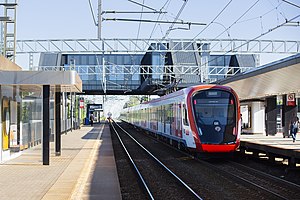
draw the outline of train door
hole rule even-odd
[[[165,133],[166,131],[166,109],[165,111],[166,107],[164,106],[162,106],[162,117],[163,125],[162,132]]]
[[[173,106],[173,111],[174,115],[173,120],[173,130],[174,136],[178,136],[178,122],[177,124],[178,112],[177,103],[174,103]]]
[[[163,107],[161,106],[159,106],[158,109],[158,131],[159,133],[163,133],[164,124],[163,121],[163,109],[162,111]]]
[[[142,123],[142,127],[146,128],[147,116],[147,110],[144,108],[142,111],[143,114],[142,121],[143,119]]]
[[[182,136],[181,131],[182,133],[182,129],[181,124],[182,126],[181,120],[182,116],[181,118],[182,115],[181,110],[181,104],[179,103],[177,104],[176,105],[177,114],[176,119],[176,136],[181,138]]]
[[[162,127],[162,133],[165,133],[165,117],[166,119],[165,114],[165,107],[163,106],[161,107],[162,111],[162,124],[163,122]]]
[[[165,106],[165,132],[166,134],[170,134],[171,136],[171,127],[173,112],[172,108],[172,104],[169,104]]]
[[[150,115],[151,111],[150,113],[150,108],[147,108],[146,111],[146,120],[147,118],[146,123],[146,129],[150,129]]]
[[[154,129],[156,133],[158,130],[158,126],[159,116],[158,112],[159,114],[159,107],[154,107]]]
[[[171,103],[172,108],[171,111],[172,109],[172,114],[173,114],[171,118],[171,133],[170,131],[171,135],[177,136],[175,135],[177,135],[176,131],[177,131],[176,123],[177,119],[176,121],[177,115],[177,110],[176,103],[172,104]]]
[[[182,137],[187,136],[188,136],[190,132],[189,127],[188,118],[186,104],[182,103]]]
[[[154,108],[152,107],[148,110],[150,110],[149,117],[150,115],[150,120],[149,118],[150,123],[150,127],[149,127],[152,131],[154,128]]]

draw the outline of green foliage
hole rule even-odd
[[[124,104],[123,108],[132,107],[140,104],[144,102],[149,101],[149,97],[147,96],[131,96],[129,100],[129,101]]]
[[[31,102],[29,103],[22,103],[22,113],[21,120],[23,123],[27,123],[29,122],[29,118],[30,118],[29,114],[31,114],[31,112],[30,108],[32,107],[32,103]]]
[[[129,102],[127,102],[127,107],[130,107],[140,104],[140,100],[139,96],[131,96],[129,100]]]

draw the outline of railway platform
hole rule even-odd
[[[99,124],[95,124],[94,127],[85,126],[78,130],[73,131],[66,134],[62,135],[62,141],[61,156],[55,156],[54,143],[51,144],[50,166],[42,165],[42,152],[41,145],[23,152],[19,157],[0,164],[0,199],[121,199],[121,194],[120,189],[111,141],[109,125],[104,123]]]
[[[289,166],[294,167],[300,165],[300,135],[298,132],[298,140],[293,142],[292,138],[283,138],[282,133],[278,133],[275,135],[269,135],[267,136],[263,134],[241,134],[241,140],[240,149],[244,154],[246,150],[253,153],[252,154],[258,157],[262,154],[262,156],[267,156],[269,160],[274,161],[277,159],[286,159]]]

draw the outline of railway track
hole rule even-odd
[[[300,185],[287,181],[257,170],[243,165],[232,161],[227,161],[221,164],[218,164],[218,168],[223,170],[227,172],[241,180],[242,180],[248,183],[277,197],[281,199],[295,199],[299,198],[300,190]],[[233,170],[235,173],[231,173]]]
[[[245,199],[297,199],[299,194],[299,186],[281,179],[265,174],[256,170],[247,168],[235,163],[224,160],[217,159],[210,162],[192,158],[192,156],[188,154],[172,147],[163,142],[158,142],[154,137],[144,137],[147,134],[133,133],[137,131],[131,127],[126,125],[126,129],[130,130],[136,139],[140,140],[143,145],[152,150],[153,154],[158,155],[167,165],[172,166],[172,170],[179,175],[197,191],[201,191],[202,196],[206,199],[230,199],[234,198]]]
[[[153,199],[166,199],[176,197],[176,199],[202,199],[191,187],[182,180],[147,149],[136,140],[125,130],[121,127],[115,123],[112,123],[111,126],[117,136],[133,167],[135,171],[139,178],[140,182],[147,194],[148,198]]]
[[[256,188],[257,191],[261,191],[266,194],[268,198],[277,199],[299,199],[300,190],[300,186],[296,184],[287,181],[262,172],[256,170],[242,165],[231,161],[226,161],[210,162],[198,160],[200,162],[217,171],[226,175],[231,176],[238,181],[235,182],[242,184],[247,184],[249,188]]]

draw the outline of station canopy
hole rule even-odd
[[[57,92],[82,92],[82,82],[79,76],[76,71],[0,71],[0,85],[19,86],[21,91],[31,91],[35,89],[33,88],[39,87],[45,85],[50,85],[51,89]]]
[[[237,93],[240,99],[240,100],[255,99],[267,97],[267,96],[280,95],[291,93],[296,93],[300,92],[300,54],[296,54],[296,55],[267,64],[249,71],[242,73],[230,78],[218,81],[217,83],[223,85],[228,86],[234,89]]]

